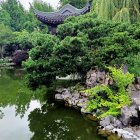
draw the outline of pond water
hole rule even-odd
[[[14,70],[9,70],[1,69],[0,72],[0,140],[104,140],[104,138],[98,137],[96,129],[96,123],[88,120],[85,120],[79,112],[75,110],[70,108],[66,108],[61,105],[57,105],[49,100],[47,102],[48,93],[46,96],[46,89],[40,89],[35,92],[30,91],[24,84],[24,71],[18,69]]]

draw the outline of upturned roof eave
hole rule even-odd
[[[38,16],[51,18],[62,15],[67,16],[71,16],[75,14],[79,15],[85,13],[89,10],[90,6],[89,8],[90,5],[87,4],[86,6],[81,9],[79,9],[69,4],[67,4],[64,6],[59,10],[55,12],[46,12],[40,11],[35,8],[31,6],[35,15]],[[62,14],[62,13],[66,8],[67,10],[67,8],[74,11],[72,12],[74,13],[68,14]]]

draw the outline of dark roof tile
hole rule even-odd
[[[69,4],[68,4],[63,7],[58,11],[54,12],[46,12],[40,11],[32,7],[35,15],[38,19],[39,20],[44,23],[49,24],[59,24],[63,23],[63,22],[67,17],[72,16],[78,16],[86,13],[90,11],[90,5],[88,2],[85,7],[81,9],[78,9]]]

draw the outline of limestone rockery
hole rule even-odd
[[[139,91],[140,83],[140,78],[136,78],[135,82],[132,86],[130,90],[131,90],[131,94],[130,94],[132,101],[132,105],[130,106],[125,106],[121,109],[121,113],[120,117],[117,118],[110,115],[105,117],[100,120],[98,120],[99,122],[98,132],[102,135],[108,137],[115,135],[115,140],[121,140],[119,139],[128,140],[140,140],[140,89]],[[58,101],[63,101],[67,107],[68,106],[73,107],[80,110],[82,114],[83,113],[89,115],[90,115],[90,119],[95,120],[97,120],[96,115],[98,113],[98,109],[97,108],[96,112],[90,112],[86,110],[88,103],[89,99],[89,95],[80,91],[84,90],[85,89],[80,89],[79,91],[75,90],[72,88],[62,88],[56,90],[55,99]],[[113,81],[112,81],[108,78],[108,74],[104,73],[106,72],[95,71],[92,70],[87,73],[86,87],[88,88],[93,87],[99,84],[104,84],[109,85],[107,84],[112,84]]]

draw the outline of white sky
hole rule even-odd
[[[59,1],[60,0],[42,0],[44,1],[51,4],[55,9],[58,7]],[[29,7],[29,2],[32,3],[34,1],[32,0],[19,0],[21,3],[25,8],[26,9],[30,8]]]

